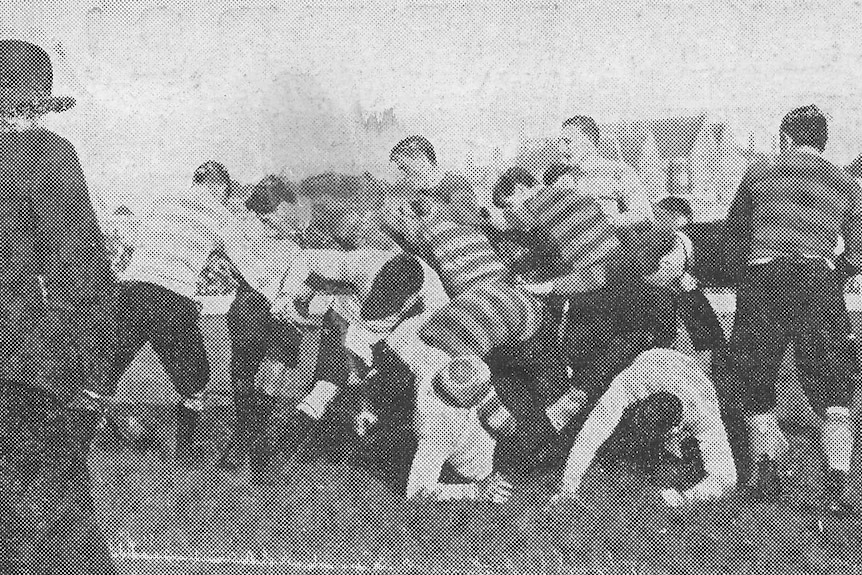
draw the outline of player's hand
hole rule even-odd
[[[513,487],[511,483],[505,479],[497,472],[495,472],[477,483],[478,497],[479,500],[498,504],[506,503],[511,498]]]
[[[668,507],[674,509],[679,509],[687,505],[687,500],[681,492],[673,488],[669,488],[660,490],[660,495],[664,504]]]

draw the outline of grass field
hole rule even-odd
[[[862,520],[858,517],[831,523],[827,539],[811,530],[815,516],[810,507],[818,492],[819,466],[810,440],[803,435],[793,436],[784,501],[773,504],[755,503],[738,496],[678,513],[660,507],[655,489],[623,465],[591,469],[584,487],[585,500],[591,508],[546,509],[555,475],[541,472],[523,483],[511,503],[497,507],[488,504],[404,502],[368,473],[326,457],[301,465],[272,486],[255,486],[244,473],[232,475],[213,468],[217,448],[225,441],[231,416],[225,406],[208,409],[201,434],[202,461],[183,467],[157,452],[136,453],[100,442],[89,455],[95,495],[103,527],[123,574],[178,573],[242,574],[391,572],[426,573],[656,574],[661,573],[862,573]],[[862,504],[862,467],[856,456],[850,495],[858,510]],[[169,435],[165,408],[137,406],[151,425],[163,421]]]

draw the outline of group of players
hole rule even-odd
[[[686,202],[670,197],[651,205],[632,168],[597,154],[599,130],[591,118],[579,115],[563,122],[559,140],[564,163],[511,167],[495,183],[490,204],[480,206],[464,177],[439,171],[432,143],[417,135],[397,143],[389,156],[412,185],[413,195],[394,208],[332,210],[326,226],[307,225],[309,202],[278,177],[263,178],[245,203],[250,216],[236,219],[223,205],[234,184],[223,165],[209,161],[195,170],[191,187],[156,196],[141,226],[131,260],[120,279],[114,275],[75,148],[69,141],[39,125],[42,116],[74,107],[73,98],[52,96],[52,65],[46,51],[25,41],[0,39],[0,254],[0,571],[13,573],[116,572],[96,520],[86,456],[101,421],[135,443],[144,435],[118,416],[112,402],[121,376],[144,344],[150,342],[182,399],[176,406],[176,457],[193,458],[209,370],[194,297],[199,277],[214,249],[227,254],[241,280],[227,317],[231,344],[231,382],[236,415],[233,434],[217,464],[228,471],[248,465],[256,479],[282,478],[302,451],[328,439],[334,420],[348,421],[362,464],[388,476],[405,496],[505,502],[520,478],[554,462],[554,452],[565,460],[554,501],[577,500],[585,472],[596,458],[629,458],[654,478],[665,503],[673,508],[723,496],[741,483],[760,496],[774,496],[780,487],[775,463],[788,447],[774,414],[779,364],[792,341],[800,380],[814,409],[822,418],[823,510],[840,516],[854,442],[850,408],[858,367],[843,292],[845,279],[859,274],[862,221],[861,163],[842,170],[822,158],[828,137],[827,120],[814,105],[790,111],[780,124],[781,153],[774,163],[750,167],[724,221],[696,223]],[[306,333],[320,333],[312,383],[296,404],[277,401],[268,385],[297,363]],[[736,287],[736,314],[729,341],[699,283]],[[681,319],[696,350],[692,358],[671,349]],[[834,256],[839,235],[846,251]]]
[[[821,415],[826,508],[837,514],[848,511],[842,500],[852,449],[851,403],[857,362],[843,296],[844,276],[855,274],[862,192],[852,176],[821,158],[827,135],[826,120],[814,105],[789,112],[780,126],[782,153],[774,166],[755,165],[747,172],[725,221],[695,224],[687,201],[669,196],[652,206],[635,172],[624,163],[605,159],[598,152],[599,129],[592,118],[578,115],[563,122],[559,142],[564,161],[535,174],[530,165],[511,167],[494,184],[490,205],[482,205],[464,177],[438,170],[434,146],[422,135],[405,138],[389,154],[413,190],[399,205],[366,210],[348,204],[327,211],[326,234],[309,222],[309,203],[295,187],[272,175],[257,183],[245,204],[250,216],[236,220],[222,205],[233,183],[223,165],[210,161],[197,169],[191,189],[155,198],[118,291],[116,351],[93,397],[113,396],[120,377],[145,342],[150,340],[183,400],[177,405],[177,453],[190,454],[209,372],[193,296],[196,280],[213,248],[222,251],[232,263],[240,285],[227,316],[232,351],[230,373],[236,417],[233,434],[217,465],[230,471],[248,463],[256,478],[280,472],[314,441],[326,441],[327,417],[349,417],[369,467],[388,470],[397,488],[411,498],[507,500],[517,479],[552,463],[555,450],[567,453],[555,501],[577,499],[582,478],[595,457],[626,457],[654,478],[664,501],[672,508],[723,496],[741,482],[759,496],[776,496],[780,482],[775,463],[788,447],[774,414],[776,377],[788,343],[793,340],[799,374],[815,410]],[[284,403],[268,392],[288,368],[296,367],[305,333],[319,329],[320,343],[311,385],[298,403]],[[738,287],[737,319],[729,342],[699,282]],[[694,358],[672,350],[680,318],[692,336]],[[833,252],[841,234],[847,250],[837,261]],[[114,419],[117,431],[131,439],[136,434]],[[443,468],[458,481],[440,482]],[[403,469],[391,463],[407,455]]]

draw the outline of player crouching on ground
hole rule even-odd
[[[298,291],[287,285],[273,305],[273,312],[287,321],[309,323],[309,303],[316,294],[337,294],[346,295],[324,314],[320,344],[311,389],[298,404],[277,409],[271,416],[264,433],[252,451],[252,469],[258,476],[269,468],[274,457],[281,456],[290,459],[315,433],[328,406],[338,394],[350,384],[352,370],[357,370],[362,378],[372,362],[372,346],[385,337],[402,321],[426,310],[436,310],[448,300],[436,274],[415,257],[401,253],[367,249],[348,252],[329,250],[305,250],[309,273]]]
[[[382,471],[384,481],[395,483],[408,498],[436,500],[467,500],[505,503],[511,495],[512,485],[499,474],[493,472],[495,441],[481,425],[475,408],[458,408],[445,404],[433,390],[435,376],[427,370],[428,355],[437,353],[418,338],[417,332],[428,317],[427,313],[409,319],[398,326],[393,333],[375,347],[374,367],[361,385],[361,398],[355,419],[356,432],[364,441],[360,464],[379,476]],[[457,483],[441,483],[441,473],[446,466],[458,479]],[[477,371],[470,377],[483,377]]]
[[[667,349],[653,349],[643,353],[627,368],[614,379],[591,413],[577,436],[566,463],[558,494],[551,500],[553,504],[572,499],[576,500],[585,473],[604,445],[606,454],[615,457],[634,456],[645,469],[655,469],[654,477],[660,482],[663,470],[666,478],[678,475],[660,468],[662,461],[671,466],[693,465],[700,468],[699,480],[660,485],[662,498],[669,507],[679,507],[699,501],[722,497],[736,485],[737,473],[725,430],[721,420],[715,388],[694,360],[678,352]],[[676,456],[668,458],[667,451]]]

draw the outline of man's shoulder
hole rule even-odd
[[[833,190],[852,192],[856,194],[862,193],[858,184],[852,176],[846,171],[822,156],[798,152],[796,153],[787,153],[780,155],[774,165],[766,165],[762,164],[754,166],[749,170],[751,174],[750,180],[753,184],[776,180],[793,179],[797,178],[810,181]]]

